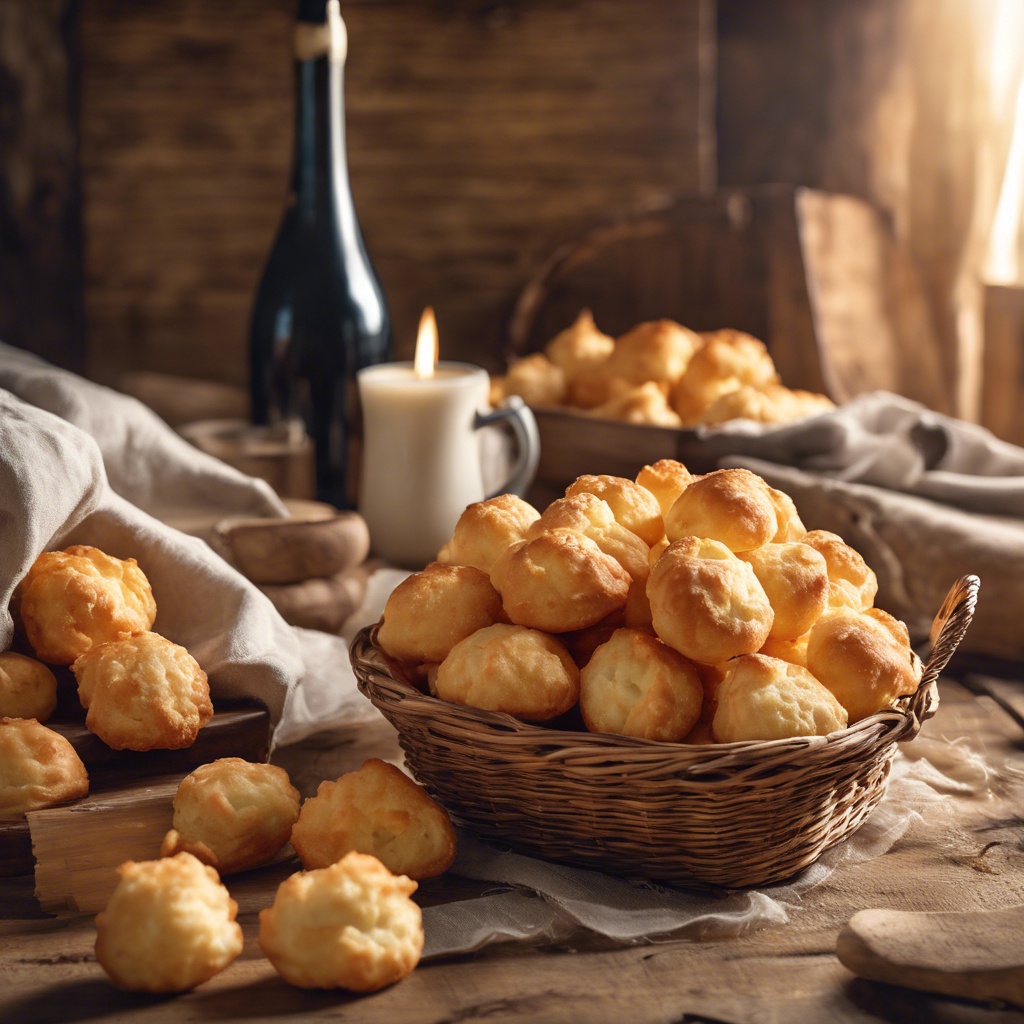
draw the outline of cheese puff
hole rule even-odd
[[[122,639],[149,629],[155,620],[156,604],[147,578],[134,559],[119,560],[93,547],[78,544],[65,550],[41,554],[32,565],[23,586],[21,613],[28,639],[40,659],[51,664],[68,665],[95,645]]]
[[[807,633],[827,607],[829,582],[825,560],[817,551],[807,545],[791,542],[784,544],[768,544],[754,550],[740,553],[738,557],[751,565],[772,606],[774,617],[769,637],[775,639],[793,639]]]
[[[0,653],[0,717],[21,718],[33,718],[42,723],[46,722],[56,706],[57,683],[54,674],[39,661],[11,651]]]
[[[836,595],[830,598],[830,604],[838,606],[846,604],[864,611],[872,606],[878,589],[877,577],[858,552],[847,544],[836,534],[821,529],[806,533],[800,540],[822,554],[826,562],[830,581],[846,593],[846,598]]]
[[[764,741],[811,735],[826,735],[847,727],[847,714],[839,702],[808,670],[797,665],[753,653],[730,662],[728,674],[718,689],[718,707],[711,727],[717,742]]]
[[[577,478],[565,491],[567,497],[582,493],[592,493],[608,503],[617,521],[638,536],[648,545],[656,544],[665,534],[660,507],[653,494],[630,479],[607,475],[584,475]]]
[[[735,656],[757,651],[769,636],[773,619],[773,611],[764,590],[750,565],[740,559],[723,544],[717,541],[688,537],[670,544],[652,570],[647,587],[656,635],[692,661],[713,665],[720,664]]]
[[[665,518],[665,531],[670,542],[685,537],[708,538],[722,542],[736,553],[756,549],[772,541],[780,530],[771,489],[762,478],[745,469],[724,469],[707,474],[692,482],[680,495]]]
[[[649,381],[619,395],[614,396],[600,405],[589,410],[591,416],[625,422],[678,429],[683,426],[682,420],[668,404],[665,394],[656,382]]]
[[[507,374],[500,380],[503,396],[518,395],[530,406],[546,406],[562,404],[566,398],[567,388],[565,374],[561,367],[554,364],[542,353],[534,353],[512,364]]]
[[[19,719],[0,717],[0,819],[17,816],[27,812],[52,806],[85,796],[89,790],[88,774],[78,754],[65,737],[41,724],[33,718]]]
[[[544,353],[552,363],[560,367],[569,383],[604,363],[612,353],[615,345],[614,339],[598,330],[590,310],[583,308],[573,324],[556,335],[545,347]]]
[[[664,517],[679,496],[695,478],[682,463],[669,459],[662,459],[655,463],[643,466],[636,478],[636,483],[652,493],[658,502]]]
[[[469,565],[489,574],[497,557],[510,545],[523,539],[529,526],[539,518],[540,513],[530,504],[513,494],[502,494],[490,499],[468,505],[457,522],[452,539],[439,553],[437,561],[443,564]]]
[[[639,324],[617,340],[613,351],[604,365],[604,370],[610,375],[620,377],[636,386],[651,381],[674,382],[682,376],[695,352],[702,345],[699,335],[671,320],[664,319]]]
[[[396,767],[376,758],[366,760],[359,770],[345,774],[335,782],[325,781],[320,784],[316,796],[306,800],[291,835],[292,843],[306,869],[326,867],[340,860],[351,850],[374,856],[392,873],[420,880],[442,874],[452,865],[456,852],[456,836],[447,812],[420,786]]]

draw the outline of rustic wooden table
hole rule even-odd
[[[262,956],[256,942],[257,911],[271,902],[275,887],[291,868],[279,866],[252,873],[233,887],[245,936],[245,952],[225,972],[191,993],[172,997],[146,997],[119,992],[110,985],[93,956],[94,929],[92,919],[56,920],[44,917],[33,900],[31,878],[0,880],[0,1020],[8,1024],[97,1020],[143,1022],[286,1019],[411,1024],[464,1021],[597,1022],[852,1022],[857,1021],[1024,1022],[1024,1010],[929,995],[857,979],[838,962],[834,953],[838,928],[858,910],[873,907],[922,910],[984,910],[1024,904],[1024,773],[1024,731],[990,700],[974,696],[954,682],[942,680],[940,713],[925,727],[924,737],[964,736],[972,748],[1010,761],[1002,782],[1006,800],[978,800],[960,815],[956,827],[944,830],[913,828],[884,857],[840,870],[803,900],[788,924],[727,941],[665,941],[618,949],[584,938],[570,948],[492,946],[476,954],[423,964],[398,985],[373,995],[302,991],[285,985]],[[421,887],[423,901],[438,902],[476,896],[480,886],[457,878],[441,878]]]

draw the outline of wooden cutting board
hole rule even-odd
[[[147,799],[140,795],[131,796],[138,788],[139,780],[162,776],[184,776],[200,765],[222,757],[237,756],[252,761],[265,761],[269,752],[270,730],[269,714],[261,704],[249,701],[223,701],[216,704],[213,719],[199,732],[195,744],[182,750],[114,751],[85,728],[83,717],[72,709],[58,708],[57,718],[46,725],[63,735],[73,744],[90,775],[90,796],[66,806],[73,807],[99,795],[110,796],[124,790],[129,801]],[[35,867],[29,823],[24,816],[0,820],[0,876],[31,873]]]

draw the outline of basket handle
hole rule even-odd
[[[980,586],[980,579],[974,575],[965,575],[953,584],[933,622],[931,633],[932,647],[917,690],[911,698],[909,709],[922,721],[934,715],[936,701],[928,699],[929,692],[962,640],[970,624],[976,607]]]

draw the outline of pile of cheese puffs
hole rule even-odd
[[[825,395],[784,387],[764,343],[748,334],[732,329],[698,333],[668,319],[641,323],[616,340],[597,329],[589,310],[583,310],[574,323],[551,340],[542,353],[532,354],[514,363],[505,376],[491,378],[491,403],[496,406],[511,395],[518,395],[530,406],[568,406],[606,419],[676,428],[718,424],[741,418],[767,424],[785,424],[835,408]]]
[[[455,859],[455,835],[448,813],[402,771],[376,758],[335,781],[323,781],[316,795],[302,803],[284,768],[228,757],[199,767],[182,781],[173,802],[173,826],[163,840],[159,859],[121,864],[119,880],[105,910],[97,916],[96,957],[115,985],[137,992],[187,991],[225,969],[243,950],[236,904],[220,877],[259,866],[279,855],[290,840],[305,869],[282,882],[272,906],[260,913],[259,945],[280,975],[295,986],[370,991],[395,982],[416,967],[424,942],[420,909],[410,898],[419,880],[443,873]],[[151,631],[157,607],[148,578],[133,558],[121,560],[90,546],[40,554],[19,588],[19,615],[38,660],[10,651],[0,653],[0,819],[82,798],[90,789],[86,768],[69,740],[44,725],[57,704],[57,680],[45,663],[72,666],[89,729],[115,749],[144,750],[190,746],[213,712],[206,674],[186,650]]]
[[[694,477],[679,462],[665,460],[643,467],[635,480],[608,476],[581,476],[542,513],[512,494],[468,506],[436,562],[396,587],[387,604],[376,642],[403,673],[446,701],[547,723],[577,707],[587,730],[655,740],[696,744],[770,740],[831,733],[887,707],[917,688],[922,672],[904,624],[873,605],[878,580],[859,554],[834,533],[806,530],[791,499],[746,469],[726,469]]]

